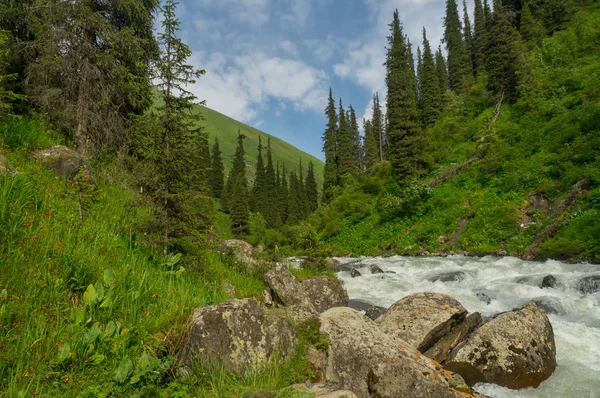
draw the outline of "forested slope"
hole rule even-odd
[[[451,91],[446,94],[448,103],[436,122],[422,132],[424,173],[403,184],[399,184],[395,168],[387,162],[376,165],[371,172],[356,178],[354,183],[346,185],[342,194],[320,210],[310,221],[321,234],[325,249],[340,255],[361,255],[434,252],[449,252],[481,254],[504,253],[531,258],[550,258],[600,261],[600,10],[597,4],[590,4],[574,14],[566,29],[557,31],[543,40],[523,41],[524,48],[515,65],[517,79],[515,96],[512,101],[490,89],[490,73],[481,73],[465,94],[458,95]]]

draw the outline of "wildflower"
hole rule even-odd
[[[40,392],[37,391],[33,392],[34,397],[35,396],[38,396],[40,394],[38,393]]]
[[[147,311],[142,312],[145,314],[143,315],[147,315],[145,316],[149,315],[149,312]]]
[[[57,342],[54,344],[58,347],[60,347],[61,344],[58,342]]]

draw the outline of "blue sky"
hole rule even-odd
[[[333,89],[335,98],[343,97],[344,105],[353,105],[359,118],[370,116],[370,101],[373,92],[379,91],[381,99],[385,100],[384,71],[383,63],[389,23],[394,9],[398,8],[405,30],[414,46],[421,45],[421,28],[425,26],[433,47],[437,47],[443,31],[444,0],[181,0],[178,13],[182,23],[182,37],[193,51],[192,64],[208,72],[190,89],[202,100],[206,100],[209,107],[287,141],[305,151],[322,158],[321,137],[325,125],[324,110],[329,87]]]

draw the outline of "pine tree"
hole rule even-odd
[[[516,100],[517,72],[521,47],[520,36],[512,24],[508,14],[503,8],[499,0],[495,4],[495,9],[492,17],[488,40],[488,45],[486,57],[486,69],[490,78],[488,84],[488,88],[492,91],[503,96],[508,103]]]
[[[544,35],[544,29],[542,25],[533,15],[530,7],[528,2],[525,2],[522,8],[520,23],[520,33],[521,37],[526,44],[529,49],[533,49],[543,39]]]
[[[273,228],[278,228],[281,224],[278,196],[278,187],[277,178],[273,164],[271,141],[269,136],[267,146],[267,163],[265,171],[266,201],[266,214],[265,218],[269,226]]]
[[[439,91],[440,105],[439,111],[443,112],[446,102],[446,93],[449,88],[448,85],[448,75],[446,63],[441,48],[438,48],[435,57],[435,63],[437,79],[439,87]]]
[[[339,185],[341,185],[341,178],[354,174],[355,170],[354,155],[352,138],[348,124],[348,120],[341,99],[339,100],[339,114],[338,118],[339,122],[339,126],[337,134],[338,141],[337,146],[338,156],[337,154],[338,162],[338,171]]]
[[[387,134],[389,149],[389,158],[394,172],[394,176],[398,182],[403,182],[411,176],[416,174],[420,156],[420,149],[417,142],[419,131],[419,117],[417,109],[416,88],[416,82],[413,61],[410,56],[411,52],[405,39],[397,10],[396,9],[390,28],[391,34],[388,38],[389,45],[386,60],[386,80],[388,92],[387,101]]]
[[[323,203],[329,203],[333,198],[335,190],[335,187],[339,186],[338,167],[338,136],[338,117],[335,102],[332,94],[332,90],[330,89],[328,101],[328,104],[325,110],[325,114],[328,120],[326,129],[323,135],[323,150],[325,157],[324,184],[323,189]]]
[[[466,44],[463,35],[462,25],[459,16],[456,0],[446,0],[446,13],[444,25],[445,29],[444,34],[444,40],[448,54],[447,61],[450,88],[459,94],[466,92],[471,86],[473,82],[471,64]]]
[[[298,173],[297,202],[299,213],[302,220],[308,215],[308,206],[306,190],[304,176],[304,172],[303,168],[302,159],[299,160]]]
[[[482,70],[485,59],[485,52],[486,34],[487,30],[485,12],[481,0],[475,0],[474,17],[474,27],[473,50],[474,54],[473,65],[475,74],[478,75]]]
[[[221,198],[222,193],[224,188],[224,167],[218,138],[215,138],[215,142],[213,146],[212,154],[211,177],[211,186],[214,199],[215,198]]]
[[[238,142],[228,183],[230,187],[228,202],[229,202],[230,218],[231,230],[236,237],[243,238],[248,232],[249,198],[248,187],[246,173],[245,154],[243,141],[246,137],[238,132]]]
[[[466,0],[463,0],[463,17],[464,29],[463,34],[468,54],[470,59],[471,69],[474,73],[476,54],[474,36],[468,12],[467,4]]]
[[[266,220],[266,204],[266,173],[262,151],[263,149],[261,136],[259,136],[258,154],[257,157],[255,177],[250,199],[250,207],[251,211],[261,213]]]
[[[348,112],[349,118],[349,128],[351,139],[352,137],[353,152],[355,168],[362,172],[364,169],[364,157],[363,148],[361,140],[360,133],[355,111],[351,105]]]
[[[421,70],[420,88],[422,120],[424,126],[429,126],[434,124],[440,113],[441,109],[441,96],[439,80],[433,55],[429,42],[427,38],[425,28],[423,28],[423,43],[424,49]]]
[[[416,75],[417,91],[417,105],[420,112],[422,112],[421,94],[421,86],[423,79],[423,58],[422,53],[419,46],[418,48],[417,46],[417,71]]]
[[[483,4],[484,14],[484,18],[486,26],[486,28],[490,24],[492,16],[492,10],[488,2],[488,0],[484,0],[484,6]]]
[[[308,170],[305,183],[305,190],[307,203],[308,213],[310,214],[314,212],[318,209],[318,189],[315,176],[313,161],[309,162]]]

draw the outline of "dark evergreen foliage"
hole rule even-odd
[[[445,29],[444,34],[444,40],[448,54],[447,61],[449,80],[449,87],[459,94],[467,91],[473,83],[473,76],[470,57],[468,52],[467,45],[464,38],[462,24],[459,15],[456,0],[446,0],[446,13],[444,25]]]
[[[354,155],[353,140],[348,123],[348,119],[341,100],[340,98],[339,105],[339,114],[338,118],[339,122],[339,126],[337,134],[338,141],[337,146],[338,170],[338,179],[340,185],[342,182],[342,178],[355,173],[356,169]]]
[[[428,126],[434,124],[441,111],[442,94],[440,88],[440,84],[432,51],[427,37],[425,28],[423,28],[423,43],[424,49],[421,70],[420,86],[419,90],[420,94],[421,112],[423,125]]]
[[[388,156],[393,168],[394,176],[398,182],[404,182],[416,173],[419,166],[422,148],[418,147],[418,138],[420,122],[417,107],[416,85],[415,72],[413,66],[414,62],[405,37],[403,33],[397,9],[389,28],[391,33],[388,39],[388,50],[386,60],[386,80],[388,92],[387,101],[387,136],[389,148]]]
[[[232,168],[228,182],[228,198],[231,226],[231,230],[236,237],[243,238],[248,232],[249,202],[249,198],[248,185],[246,173],[246,164],[244,158],[245,154],[243,142],[245,138],[244,134],[239,133],[238,138],[238,144],[234,158]]]
[[[323,202],[328,203],[334,198],[336,190],[335,188],[339,186],[338,161],[338,115],[334,99],[330,88],[328,104],[325,110],[325,114],[327,118],[327,125],[323,137],[323,152],[325,156],[324,187],[323,185]]]
[[[213,146],[212,154],[211,173],[211,177],[210,182],[214,198],[221,198],[223,192],[224,186],[224,166],[222,158],[222,154],[219,145],[219,141],[217,137]]]

